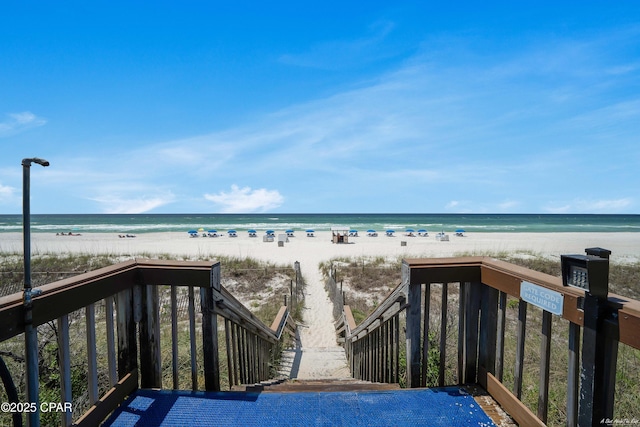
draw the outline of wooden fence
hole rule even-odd
[[[188,320],[191,386],[194,391],[201,388],[198,383],[199,369],[203,371],[205,391],[220,391],[220,368],[221,362],[218,333],[218,316],[224,319],[226,358],[230,385],[269,379],[273,362],[286,334],[294,334],[295,326],[286,307],[282,307],[271,327],[265,325],[220,285],[220,262],[192,262],[137,260],[122,263],[38,287],[43,292],[33,300],[33,327],[53,322],[57,325],[57,347],[60,372],[60,402],[68,404],[72,401],[71,361],[69,331],[69,316],[79,310],[84,311],[86,327],[87,367],[86,374],[90,408],[85,414],[73,421],[71,411],[64,411],[62,419],[63,426],[96,426],[130,394],[138,388],[163,388],[163,357],[161,346],[160,287],[170,285],[169,303],[171,316],[171,354],[172,388],[179,389],[178,338],[178,312],[184,304],[184,298],[179,298],[180,289],[186,288]],[[0,343],[25,332],[22,294],[15,294],[0,298]],[[109,388],[100,396],[97,364],[98,352],[107,354]],[[100,325],[98,329],[106,334],[106,349],[98,348],[96,337],[96,307],[104,308],[104,326]],[[198,367],[196,334],[202,333],[201,344],[202,366]]]
[[[584,322],[585,291],[562,285],[562,279],[483,256],[439,259],[406,259],[402,265],[402,283],[359,326],[354,323],[349,306],[345,306],[337,329],[344,343],[354,377],[377,382],[398,382],[401,368],[399,360],[406,357],[406,382],[408,387],[425,387],[427,379],[431,345],[438,345],[437,385],[453,385],[445,378],[445,370],[450,322],[446,321],[457,299],[457,336],[454,384],[480,383],[520,425],[544,425],[547,421],[552,328],[554,316],[567,320],[568,326],[566,379],[566,409],[567,425],[601,425],[601,420],[613,420],[617,353],[619,343],[640,349],[640,302],[611,294],[604,302],[597,322]],[[557,316],[546,310],[542,310],[537,411],[532,410],[521,401],[523,370],[525,363],[525,343],[530,326],[527,317],[527,308],[530,304],[520,297],[523,283],[554,291],[562,295],[561,315]],[[518,313],[515,361],[512,390],[503,383],[505,364],[505,317],[508,297],[517,301]],[[579,348],[584,334],[593,334],[604,357],[593,360],[593,348]],[[430,329],[430,310],[434,303],[441,304],[438,334]],[[440,301],[432,301],[435,287],[440,292]],[[433,335],[439,335],[439,342],[433,343]],[[449,297],[452,290],[457,298]]]

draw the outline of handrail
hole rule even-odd
[[[547,419],[552,319],[554,315],[543,309],[538,411],[534,414],[520,399],[524,361],[528,303],[521,298],[520,289],[523,282],[552,290],[564,298],[560,317],[569,321],[567,405],[568,425],[577,425],[579,415],[583,425],[586,418],[603,415],[612,418],[617,347],[620,342],[640,350],[640,302],[611,293],[602,306],[602,320],[595,332],[604,351],[604,358],[591,367],[600,394],[578,392],[580,379],[579,370],[590,362],[580,362],[580,330],[593,331],[593,321],[586,325],[583,307],[585,292],[579,289],[563,286],[560,278],[487,257],[459,257],[455,258],[405,259],[402,265],[402,281],[370,315],[354,328],[347,324],[349,309],[345,305],[338,325],[354,377],[374,381],[397,382],[401,335],[398,331],[399,314],[404,312],[406,332],[406,380],[409,387],[426,386],[430,345],[439,346],[438,385],[444,385],[447,336],[447,312],[452,301],[448,297],[450,287],[458,292],[458,348],[457,383],[478,382],[522,425],[542,425]],[[517,349],[513,392],[502,385],[506,303],[508,295],[518,299]],[[439,343],[431,342],[429,326],[433,284],[441,295]],[[583,353],[593,350],[582,348]]]
[[[350,332],[349,336],[357,336],[369,328],[374,329],[376,322],[378,323],[384,318],[395,314],[404,308],[404,302],[406,301],[407,291],[407,283],[401,283],[389,293],[389,294],[376,308],[373,312]]]
[[[264,324],[220,284],[220,263],[216,261],[195,262],[135,259],[40,286],[41,293],[33,299],[33,327],[52,321],[57,321],[57,328],[61,385],[61,402],[71,402],[71,363],[68,314],[84,309],[86,318],[88,382],[90,409],[79,419],[72,423],[70,410],[62,414],[62,425],[97,425],[128,395],[138,388],[162,388],[163,367],[161,346],[160,295],[167,284],[171,291],[170,305],[171,309],[171,351],[173,375],[173,389],[178,388],[178,323],[176,319],[178,288],[186,288],[188,303],[192,389],[198,390],[196,346],[196,296],[193,289],[199,289],[202,318],[202,354],[206,390],[220,390],[220,362],[218,336],[218,315],[224,319],[230,387],[238,383],[260,381],[270,378],[272,362],[284,332],[295,334],[295,326],[286,307],[282,311],[280,329],[273,330]],[[0,342],[12,338],[24,331],[23,308],[21,293],[0,297]],[[100,330],[107,334],[107,349],[110,389],[99,399],[98,392],[96,333],[96,306],[99,302],[104,309],[105,328]]]

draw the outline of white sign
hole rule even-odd
[[[538,307],[557,315],[562,315],[563,305],[563,294],[535,284],[524,281],[522,280],[520,290],[520,298]]]

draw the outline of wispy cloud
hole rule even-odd
[[[15,190],[13,187],[8,186],[1,184],[0,185],[0,202],[2,202],[8,200],[14,196]]]
[[[221,207],[221,212],[226,213],[236,213],[265,212],[277,208],[284,202],[284,198],[277,190],[257,189],[252,189],[248,187],[241,188],[236,185],[231,185],[231,191],[227,192],[222,191],[216,194],[205,194],[204,197],[208,200],[215,203]]]
[[[0,122],[0,137],[5,137],[13,135],[34,127],[42,126],[46,124],[46,120],[28,111],[23,112],[6,114],[8,115],[4,122]]]
[[[294,66],[327,69],[337,69],[361,66],[365,63],[396,55],[398,53],[385,49],[381,42],[393,31],[394,23],[386,21],[380,21],[371,25],[368,34],[364,37],[348,40],[335,40],[318,43],[305,52],[281,54],[279,61],[285,64]]]
[[[131,143],[132,149],[91,161],[66,159],[67,172],[49,176],[63,187],[72,189],[74,196],[96,201],[104,212],[144,212],[191,200],[197,204],[181,205],[181,211],[214,205],[222,212],[263,212],[281,208],[288,211],[365,210],[433,211],[476,212],[532,211],[565,212],[624,212],[634,208],[634,200],[604,192],[567,194],[561,183],[602,165],[601,148],[617,144],[607,155],[617,155],[619,162],[605,162],[623,168],[640,157],[636,140],[640,111],[638,98],[619,89],[611,68],[621,67],[616,75],[635,76],[639,67],[609,60],[600,43],[568,40],[557,45],[543,42],[511,53],[471,57],[463,53],[465,46],[449,47],[461,40],[438,40],[438,47],[426,41],[423,50],[391,71],[335,94],[284,108],[229,129],[141,146]],[[392,25],[380,27],[358,42],[328,43],[296,58],[300,65],[321,63],[333,52],[374,44],[392,30]],[[358,204],[354,195],[361,196],[369,205]],[[625,125],[623,138],[618,138],[621,124]],[[332,199],[330,206],[316,201]],[[632,188],[637,177],[626,180]],[[546,205],[538,200],[557,200]]]
[[[138,214],[147,212],[172,202],[174,200],[174,196],[170,194],[157,197],[145,197],[131,198],[119,197],[116,195],[107,195],[100,197],[95,197],[91,199],[100,204],[104,213],[115,214]]]

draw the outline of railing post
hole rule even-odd
[[[616,358],[612,355],[617,352],[617,346],[610,345],[611,341],[607,337],[605,320],[607,300],[590,294],[586,291],[584,299],[584,319],[581,372],[580,376],[581,380],[579,396],[579,405],[578,426],[594,426],[601,425],[601,421],[613,418],[613,398],[614,390],[613,379],[608,377],[612,374],[615,379],[615,370]]]
[[[484,368],[488,373],[495,374],[496,351],[497,331],[497,316],[498,290],[484,284],[481,291],[480,318],[480,341],[478,362],[480,366]]]
[[[478,334],[479,316],[481,293],[481,283],[471,282],[465,282],[461,294],[462,294],[461,303],[464,301],[461,311],[461,316],[463,320],[462,328],[463,332],[460,338],[463,342],[462,354],[463,362],[461,373],[463,383],[475,383],[477,375]]]
[[[137,368],[137,356],[136,331],[133,309],[133,287],[129,289],[119,292],[116,297],[117,338],[118,342],[118,375],[120,379],[132,371]]]
[[[201,289],[202,322],[204,363],[205,389],[208,391],[220,391],[219,356],[217,314],[215,308],[214,293],[214,289],[219,292],[221,290],[220,273],[220,262],[212,266],[209,286]]]
[[[159,309],[158,302],[158,290],[156,286],[152,285],[142,285],[142,316],[140,324],[140,342],[145,344],[140,347],[140,356],[141,388],[162,388],[162,369],[160,343]]]
[[[402,286],[404,286],[408,293],[407,299],[408,307],[406,311],[406,332],[407,364],[407,386],[410,388],[420,387],[421,369],[420,347],[421,335],[421,284],[411,284],[411,271],[409,265],[403,260],[402,269]]]

